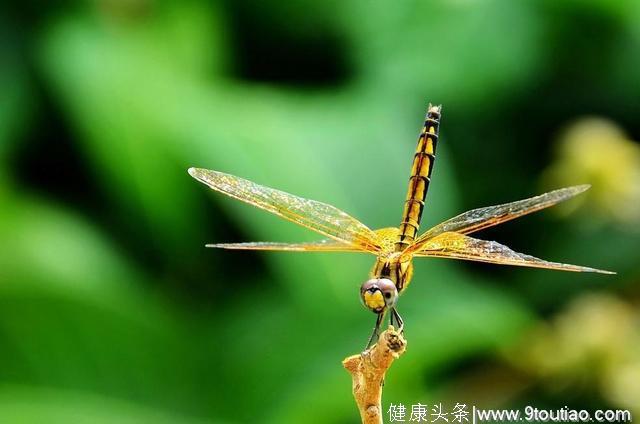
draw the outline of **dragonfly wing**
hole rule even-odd
[[[326,252],[335,251],[362,252],[362,249],[350,244],[346,244],[330,240],[322,240],[317,242],[299,243],[260,242],[236,243],[229,243],[207,244],[206,247],[215,248],[219,248],[235,250],[258,250],[281,251],[300,251],[304,252],[317,251],[322,251]]]
[[[480,240],[454,232],[445,232],[424,243],[421,250],[414,252],[414,256],[423,257],[441,257],[508,265],[542,268],[578,272],[594,272],[608,274],[614,274],[613,272],[580,266],[546,261],[526,254],[516,252],[506,246],[493,241]]]
[[[356,219],[344,212],[330,205],[320,202],[303,198],[278,190],[263,186],[235,176],[215,171],[190,167],[189,174],[194,178],[215,190],[236,199],[270,212],[283,218],[315,231],[336,241],[356,247],[361,250],[377,254],[380,248],[377,235],[373,231]]]
[[[535,212],[571,198],[587,190],[590,185],[581,185],[559,189],[530,198],[509,203],[470,210],[445,221],[428,230],[415,241],[414,246],[407,248],[413,251],[420,251],[420,244],[445,232],[455,232],[463,234],[468,234]]]

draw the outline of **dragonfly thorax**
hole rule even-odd
[[[371,271],[371,277],[374,278],[391,280],[400,294],[408,285],[413,274],[413,266],[411,260],[403,258],[400,252],[395,252],[379,256]]]

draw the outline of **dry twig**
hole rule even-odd
[[[343,359],[343,365],[352,376],[353,382],[353,394],[359,409],[363,424],[383,424],[381,401],[385,374],[395,359],[399,358],[404,352],[406,347],[406,339],[391,326],[387,330],[382,333],[376,345],[364,352]]]

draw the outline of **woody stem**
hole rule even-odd
[[[380,336],[377,343],[371,348],[359,354],[350,356],[343,360],[343,366],[352,376],[352,388],[354,397],[360,412],[361,419],[363,424],[383,424],[382,416],[383,412],[381,404],[383,384],[386,373],[395,359],[399,358],[405,351],[407,343],[402,334],[398,332],[390,325]]]

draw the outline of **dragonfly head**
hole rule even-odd
[[[375,313],[380,313],[389,308],[395,306],[398,297],[398,293],[395,285],[391,280],[383,278],[379,279],[374,278],[366,281],[362,284],[360,292],[362,301],[366,307]]]

